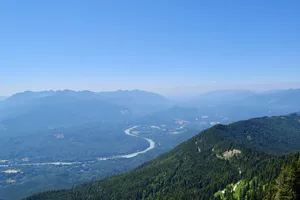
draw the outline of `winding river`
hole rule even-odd
[[[79,162],[52,162],[34,163],[30,163],[14,164],[4,165],[0,165],[0,167],[22,166],[35,166],[54,165],[72,165],[88,163],[93,163],[99,161],[110,160],[124,158],[132,158],[138,156],[139,154],[143,154],[155,148],[155,142],[152,140],[148,138],[137,135],[131,133],[132,130],[137,128],[139,126],[135,126],[130,128],[129,128],[124,131],[125,134],[134,137],[141,138],[148,141],[149,145],[145,150],[140,151],[133,153],[122,155],[118,155],[106,157],[100,157],[96,159],[91,161]]]

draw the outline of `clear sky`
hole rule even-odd
[[[7,95],[20,91],[29,90],[62,89],[91,90],[95,91],[123,89],[144,89],[164,93],[180,93],[185,91],[196,92],[218,89],[248,88],[257,89],[300,87],[300,0],[253,0],[249,1],[239,0],[213,0],[209,1],[175,0],[119,0],[84,0],[80,1],[72,0],[25,0],[1,0],[0,5],[0,95]]]

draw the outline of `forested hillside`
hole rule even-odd
[[[206,130],[178,146],[170,152],[159,157],[145,164],[130,172],[118,176],[114,176],[100,181],[66,190],[52,191],[37,194],[27,198],[27,200],[46,199],[206,199],[275,199],[285,195],[287,199],[295,199],[299,188],[299,167],[300,135],[300,114],[293,114],[286,116],[257,118],[238,122],[228,125],[218,125]],[[293,195],[288,195],[290,190]]]
[[[283,165],[279,176],[274,183],[270,188],[267,195],[265,199],[300,199],[300,159],[296,160],[296,158],[293,162],[287,165]]]

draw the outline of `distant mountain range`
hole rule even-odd
[[[167,108],[171,103],[169,100],[162,96],[157,94],[138,90],[130,91],[101,92],[97,93],[88,91],[78,91],[65,90],[61,91],[49,91],[35,92],[27,91],[22,93],[18,93],[0,102],[0,123],[5,129],[6,134],[15,133],[34,132],[38,130],[47,128],[66,127],[81,124],[88,122],[123,122],[140,115],[144,113],[150,113],[154,112],[158,109]]]
[[[230,103],[240,101],[245,99],[256,94],[255,92],[248,90],[215,90],[217,91],[213,91],[202,94],[192,97],[186,102],[187,104],[196,105],[216,105]]]
[[[116,104],[121,105],[129,105],[133,104],[138,105],[162,105],[170,103],[170,100],[160,95],[155,93],[138,90],[126,91],[118,90],[120,91],[102,92],[81,91],[63,90],[57,91],[44,91],[38,92],[26,91],[22,93],[18,93],[13,95],[5,100],[5,105],[15,105],[27,103],[31,101],[43,98],[52,96],[63,97],[70,97],[82,99],[95,99],[105,101]]]
[[[201,199],[205,200],[212,199],[298,199],[300,194],[300,154],[295,152],[300,152],[300,114],[293,114],[285,116],[256,118],[227,125],[217,125],[199,134],[178,146],[167,154],[162,155],[130,172],[67,190],[50,191],[31,196],[26,200],[69,199]]]
[[[4,96],[0,96],[0,101],[2,101],[6,99],[7,97]]]
[[[181,105],[188,106],[193,106],[210,115],[215,114],[228,117],[234,121],[251,118],[253,117],[278,115],[287,114],[300,110],[300,89],[292,89],[288,90],[271,91],[263,92],[253,92],[246,90],[234,90],[216,91],[203,94],[193,98],[186,102]]]
[[[197,105],[220,105],[237,103],[242,104],[256,104],[261,103],[267,105],[276,103],[279,104],[295,104],[300,97],[300,89],[291,89],[287,90],[276,90],[261,92],[255,92],[247,90],[224,90],[214,91],[202,94],[192,98],[186,104]]]
[[[124,122],[133,119],[137,119],[144,116],[148,116],[146,119],[161,121],[181,118],[187,120],[195,119],[202,115],[207,116],[212,116],[219,119],[225,119],[224,123],[261,116],[269,116],[286,114],[300,110],[300,89],[273,91],[261,93],[257,93],[246,90],[233,90],[217,91],[211,92],[197,96],[184,103],[176,104],[172,101],[158,94],[139,90],[127,91],[99,92],[66,90],[58,91],[50,91],[34,92],[28,91],[13,95],[0,102],[0,123],[2,127],[5,127],[6,133],[11,132],[17,133],[26,131],[31,132],[44,128],[66,127],[81,123],[92,122]]]

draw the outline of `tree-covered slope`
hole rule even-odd
[[[294,114],[288,116],[257,118],[239,122],[226,126],[222,125],[218,125],[209,129],[181,144],[170,152],[159,157],[130,172],[118,176],[114,176],[97,182],[72,188],[68,190],[51,191],[33,195],[27,200],[44,199],[163,199],[259,199],[266,198],[271,189],[275,187],[274,184],[280,173],[282,166],[288,165],[294,161],[299,160],[299,154],[295,153],[287,155],[289,153],[300,151],[300,115]]]
[[[265,198],[266,199],[286,199],[284,200],[300,199],[300,159],[296,160],[295,159],[292,163],[285,165],[283,165],[280,174],[276,180],[273,184],[269,189],[268,193]]]

